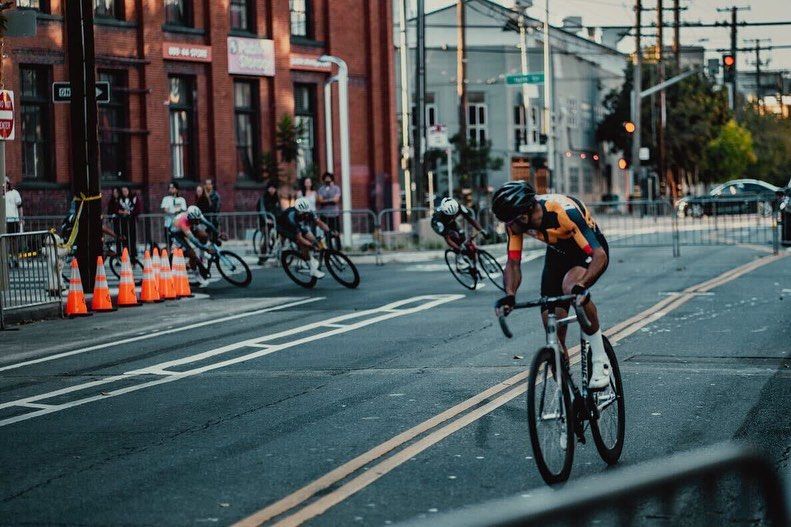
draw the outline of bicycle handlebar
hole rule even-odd
[[[576,314],[577,319],[582,327],[590,328],[591,323],[584,310],[581,306],[577,305],[577,295],[564,295],[555,297],[542,297],[537,300],[529,301],[515,304],[512,310],[523,309],[535,307],[547,307],[553,304],[564,302],[571,302]],[[504,336],[510,339],[513,335],[509,328],[505,319],[507,315],[500,315],[497,317]]]

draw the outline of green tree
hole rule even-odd
[[[728,180],[742,177],[749,166],[757,161],[753,146],[753,139],[750,131],[731,120],[721,128],[719,135],[710,142],[705,151],[704,173],[709,181],[715,182]]]
[[[474,141],[467,141],[457,133],[449,140],[455,147],[454,174],[458,179],[461,187],[469,187],[476,191],[480,191],[488,185],[488,170],[501,170],[504,159],[491,156],[492,141],[485,141],[480,144]]]
[[[791,175],[791,120],[772,114],[763,114],[754,107],[750,106],[745,109],[743,122],[745,127],[750,131],[753,139],[756,161],[746,169],[746,175],[752,178],[763,180],[782,187],[787,184]]]
[[[299,138],[304,132],[302,125],[296,123],[293,117],[285,114],[277,124],[275,135],[276,135],[277,149],[281,153],[281,158],[284,162],[289,163],[295,161],[298,155],[299,147]]]

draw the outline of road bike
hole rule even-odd
[[[275,222],[273,218],[268,215],[261,221],[261,225],[254,231],[252,239],[253,253],[259,256],[259,261],[262,265],[268,259],[274,255],[276,258],[275,251],[277,240],[277,234]]]
[[[193,259],[197,267],[198,273],[205,279],[211,278],[211,267],[216,267],[222,277],[231,284],[238,287],[246,287],[252,282],[252,274],[248,265],[240,256],[233,252],[220,249],[221,241],[209,240],[207,243],[208,249],[203,251],[201,257]],[[171,255],[171,266],[172,264],[172,253]]]
[[[359,272],[350,259],[341,251],[327,247],[324,238],[320,238],[311,252],[312,256],[319,262],[319,271],[326,267],[332,277],[340,284],[351,289],[357,288],[360,282]],[[313,288],[319,279],[311,275],[308,261],[303,260],[299,249],[292,241],[289,247],[281,250],[280,259],[281,263],[286,273],[292,281],[305,288]]]
[[[464,242],[462,252],[450,248],[445,251],[445,261],[451,273],[457,281],[467,289],[475,290],[480,282],[484,280],[481,271],[500,290],[504,291],[503,278],[504,274],[502,266],[490,253],[477,247],[474,241],[476,235]]]
[[[601,390],[588,389],[589,373],[591,369],[589,344],[581,339],[580,352],[569,358],[563,351],[557,336],[557,328],[576,322],[588,328],[590,323],[582,308],[576,305],[576,294],[556,297],[543,297],[537,300],[515,304],[514,309],[539,307],[548,312],[545,329],[547,342],[535,355],[529,373],[527,388],[527,409],[530,439],[536,463],[542,477],[548,485],[566,481],[570,475],[576,441],[585,444],[585,429],[589,426],[598,453],[608,465],[616,464],[622,452],[625,430],[625,408],[622,381],[616,356],[608,340],[604,337],[604,346],[611,368],[609,385]],[[555,313],[555,305],[571,302],[577,314],[558,319]],[[572,378],[570,359],[580,363],[579,387]],[[504,335],[509,338],[513,336],[503,316],[499,316],[499,322]]]

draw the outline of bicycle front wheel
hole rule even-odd
[[[357,288],[360,282],[360,277],[357,268],[345,254],[333,249],[327,249],[324,256],[327,269],[336,281],[348,288]]]
[[[263,239],[263,233],[260,229],[256,229],[253,234],[252,241],[253,254],[257,255],[261,255],[263,247],[262,245]]]
[[[281,251],[281,264],[288,277],[297,284],[305,288],[313,288],[317,282],[317,278],[311,275],[308,262],[305,262],[297,251],[289,249]]]
[[[562,372],[555,372],[555,356],[552,348],[542,348],[535,356],[528,380],[527,403],[528,419],[531,443],[536,463],[542,477],[548,485],[566,481],[570,474],[575,447],[574,424],[569,391],[565,382],[559,382]]]
[[[591,420],[590,426],[595,445],[602,459],[610,465],[617,463],[621,454],[624,443],[625,427],[625,406],[621,376],[615,353],[609,341],[604,336],[604,348],[611,366],[610,383],[604,390],[593,392],[593,400],[598,408],[599,418]]]
[[[493,285],[503,291],[505,291],[504,284],[504,272],[502,267],[498,261],[489,253],[483,250],[478,250],[478,255],[480,266]]]
[[[477,273],[473,270],[474,266],[468,257],[449,249],[445,250],[445,261],[451,273],[457,281],[467,289],[474,290],[477,284]]]
[[[247,264],[241,257],[234,253],[229,251],[219,251],[215,260],[217,269],[226,281],[237,287],[247,287],[251,282],[252,278],[252,274]]]

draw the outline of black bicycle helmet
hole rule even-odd
[[[534,187],[527,181],[508,181],[494,193],[492,201],[492,210],[497,218],[501,221],[508,222],[529,211],[536,202],[535,196],[536,194]]]

